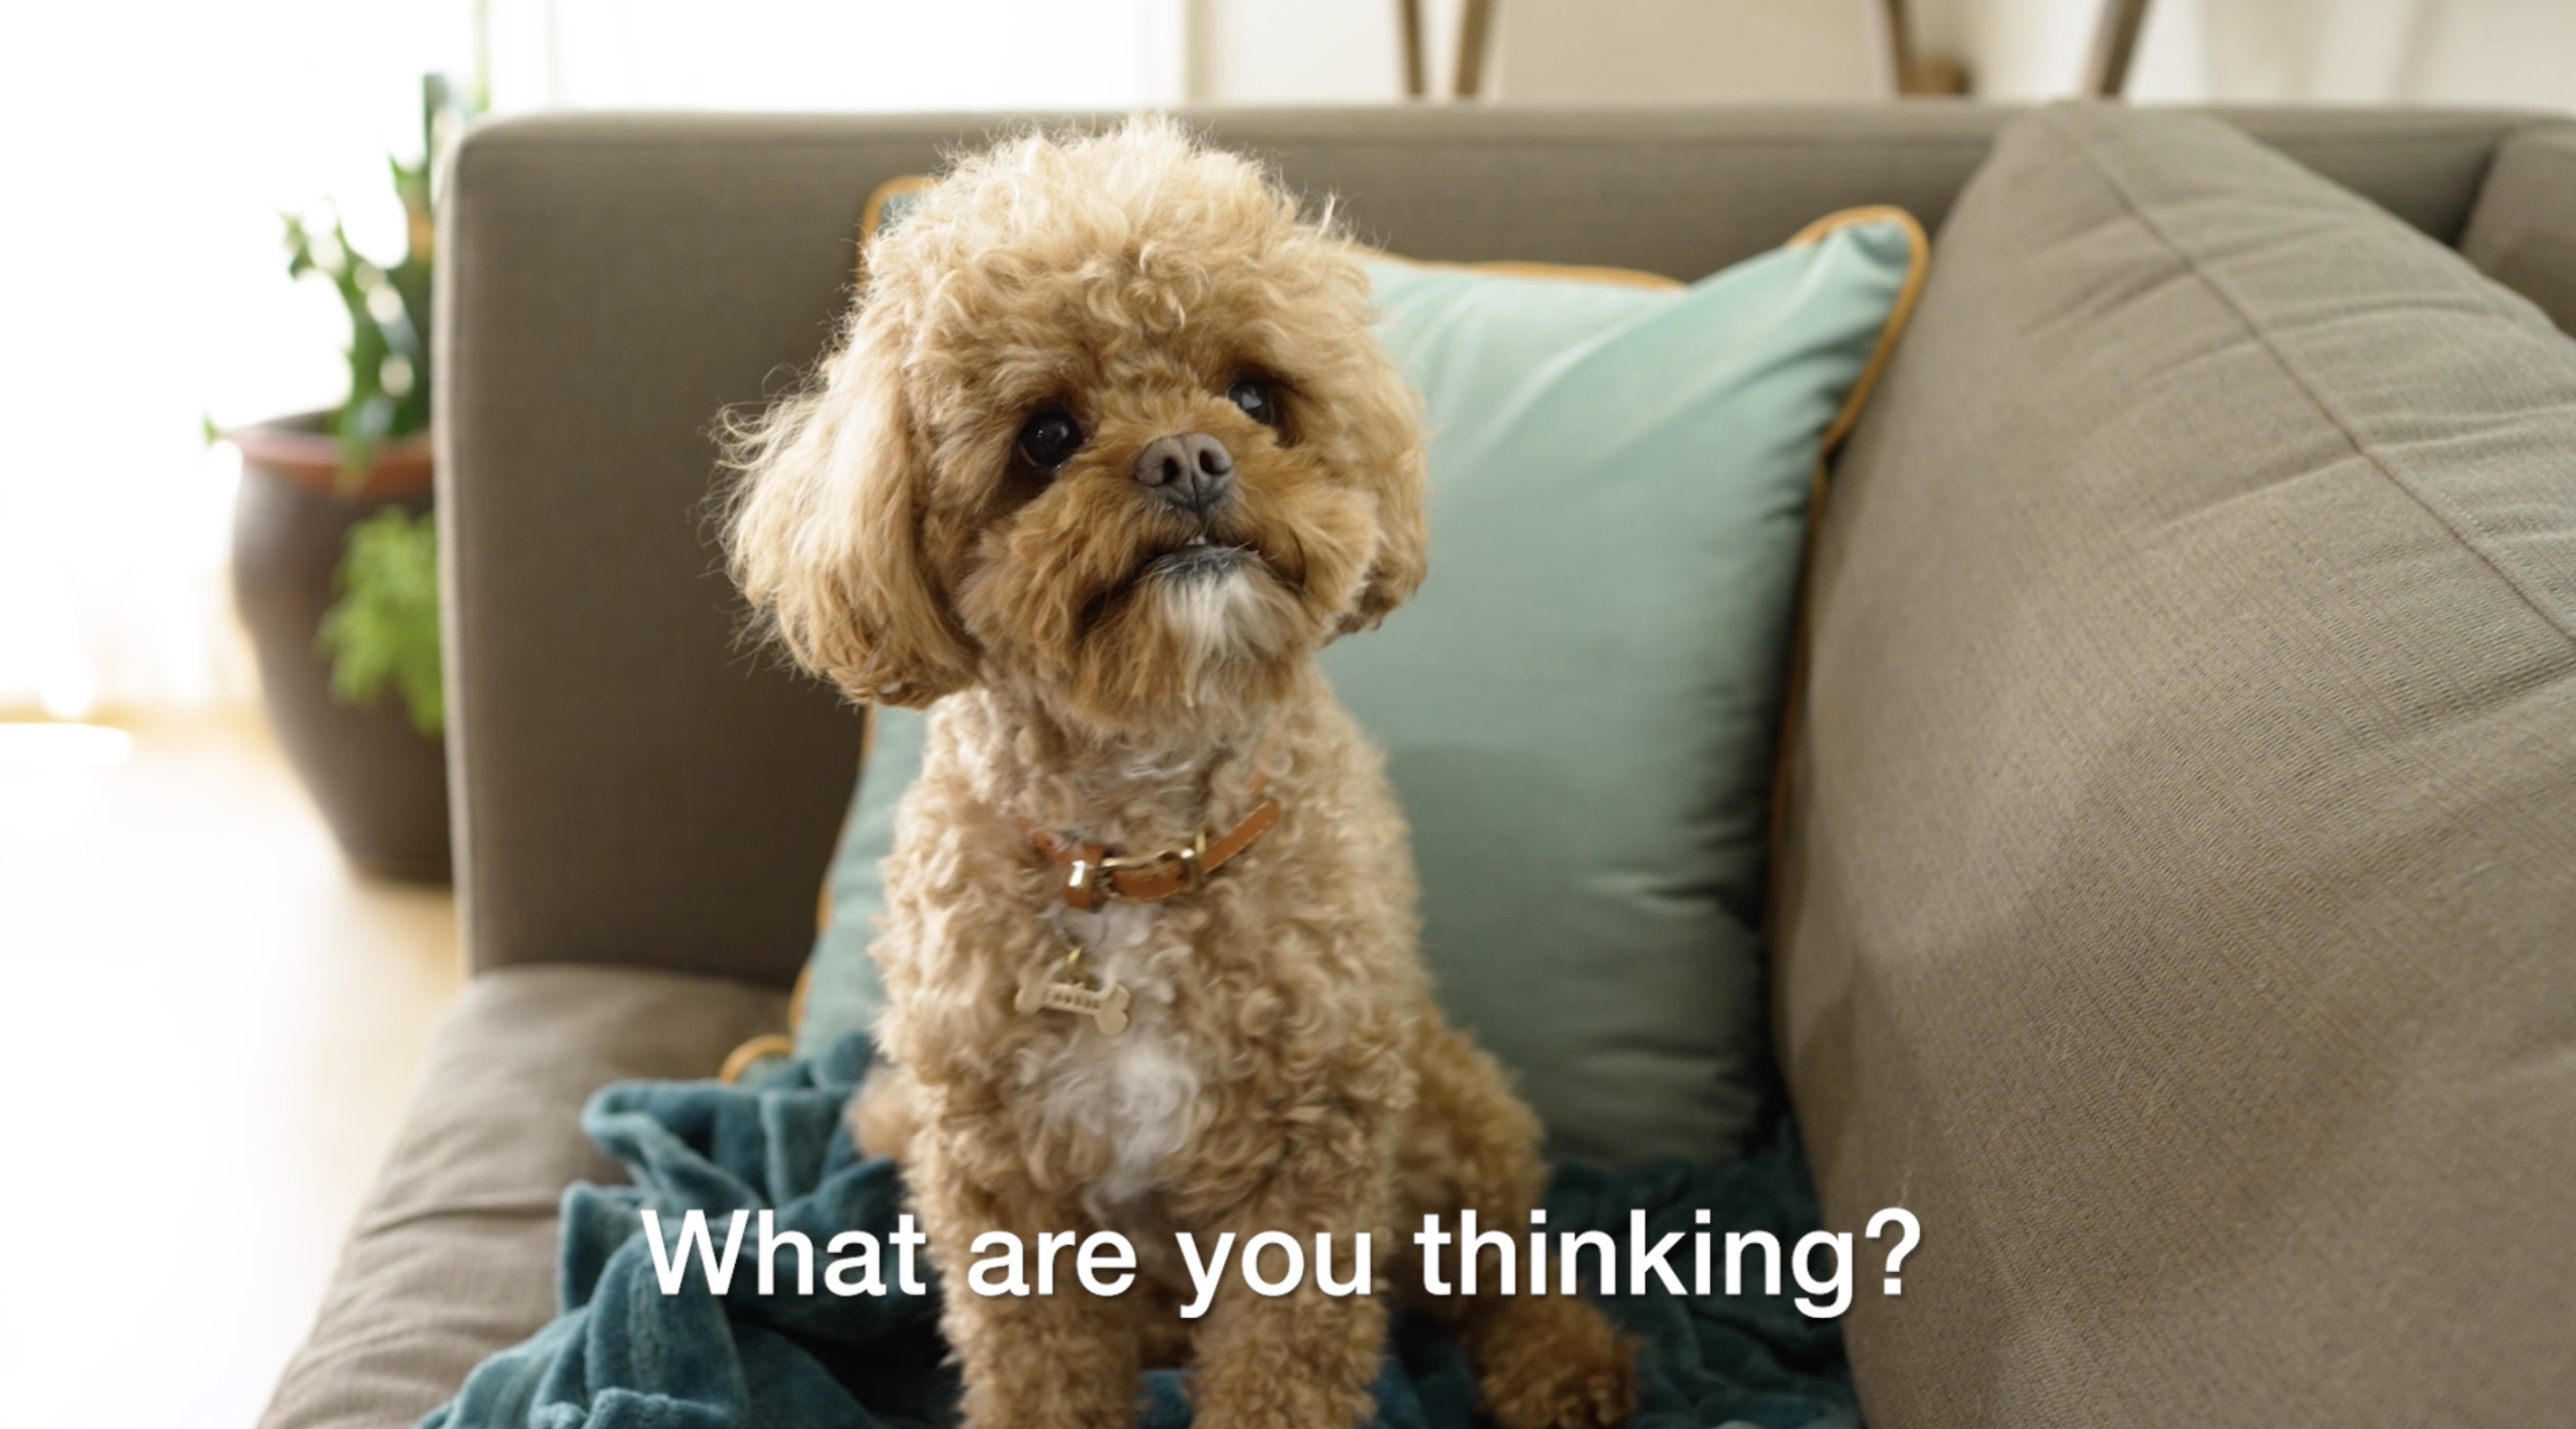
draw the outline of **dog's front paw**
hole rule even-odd
[[[1527,1300],[1510,1303],[1517,1312],[1504,1314],[1479,1346],[1480,1389],[1484,1407],[1502,1429],[1604,1429],[1627,1422],[1636,1409],[1635,1341],[1619,1335],[1595,1308],[1580,1301]]]

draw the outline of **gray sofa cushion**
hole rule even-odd
[[[2016,121],[1951,213],[1916,320],[1838,474],[1813,566],[1812,654],[1777,902],[1777,1030],[1831,1225],[1855,1231],[1879,1206],[1906,1205],[1923,1225],[1898,1300],[1862,1293],[1846,1329],[1871,1424],[2550,1423],[2576,1393],[2576,675],[2576,342],[2442,247],[2228,129],[2199,117],[2069,106]]]
[[[527,1336],[554,1314],[555,1218],[561,1190],[572,1179],[623,1180],[622,1171],[591,1148],[576,1126],[579,1110],[593,1089],[615,1079],[707,1076],[740,1041],[784,1026],[786,998],[776,991],[724,980],[626,969],[531,965],[489,972],[471,981],[432,1041],[411,1112],[336,1270],[313,1334],[285,1372],[262,1423],[263,1429],[383,1429],[408,1425],[449,1396],[480,1359]]]

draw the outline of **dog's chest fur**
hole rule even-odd
[[[1108,1168],[1084,1193],[1096,1210],[1133,1201],[1154,1184],[1160,1164],[1189,1140],[1202,1077],[1176,1024],[1174,1005],[1182,979],[1189,975],[1192,949],[1168,910],[1152,904],[1112,903],[1093,914],[1065,908],[1057,916],[1057,930],[1067,943],[1082,947],[1092,975],[1128,989],[1130,1025],[1114,1039],[1078,1022],[1035,1074],[1044,1118],[1098,1136],[1109,1150]]]
[[[895,900],[902,926],[884,945],[920,982],[897,996],[898,1057],[931,1068],[940,1083],[985,1083],[970,1102],[1004,1107],[1013,1160],[1043,1167],[1039,1180],[1070,1186],[1104,1223],[1128,1223],[1168,1187],[1189,1183],[1219,1111],[1245,1098],[1247,1068],[1262,1060],[1247,1042],[1325,1021],[1300,1011],[1317,986],[1332,986],[1362,1008],[1402,997],[1404,986],[1377,997],[1356,987],[1378,970],[1365,955],[1329,979],[1275,981],[1273,966],[1397,942],[1373,935],[1380,918],[1343,919],[1369,934],[1325,935],[1312,915],[1281,924],[1277,871],[1334,867],[1333,890],[1374,889],[1351,852],[1373,834],[1380,845],[1401,835],[1382,790],[1340,788],[1338,768],[1278,766],[1256,774],[1239,754],[1212,768],[1207,749],[1099,752],[1050,747],[982,691],[953,695],[934,711],[924,769],[905,817],[919,841],[899,835],[896,877],[937,897]],[[1178,845],[1185,829],[1231,829],[1266,792],[1289,812],[1240,860],[1211,873],[1211,890],[1148,903],[1113,901],[1090,913],[1064,903],[1060,869],[1029,841],[1042,828],[1067,847],[1094,843],[1133,856]],[[1068,947],[1082,950],[1075,976],[1126,992],[1128,1025],[1113,1038],[1080,1012],[1015,1010],[1028,978],[1058,974]],[[1330,747],[1330,736],[1352,737],[1319,682],[1307,703],[1277,712],[1265,747]],[[960,1045],[980,1036],[1002,1055],[976,1055]],[[1253,995],[1262,1015],[1248,1024],[1236,1002]],[[1011,1007],[1006,1024],[987,1023],[996,1004]],[[1401,920],[1406,904],[1390,897],[1387,918]],[[1330,1019],[1338,1029],[1367,1018]]]

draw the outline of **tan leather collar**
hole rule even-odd
[[[1069,871],[1062,890],[1067,904],[1080,911],[1096,911],[1108,901],[1153,902],[1200,889],[1208,877],[1244,851],[1280,820],[1281,808],[1276,798],[1264,798],[1232,829],[1213,839],[1201,831],[1190,845],[1137,856],[1110,856],[1103,845],[1087,843],[1069,847],[1046,830],[1026,825],[1028,836],[1042,852]],[[1258,793],[1263,780],[1255,780],[1253,792]]]

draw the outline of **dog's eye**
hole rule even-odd
[[[1071,414],[1060,408],[1049,408],[1031,417],[1021,430],[1018,440],[1019,450],[1028,461],[1041,469],[1052,470],[1061,466],[1084,446],[1084,434]]]
[[[1258,422],[1275,430],[1281,426],[1281,415],[1272,384],[1267,379],[1249,375],[1236,378],[1227,390],[1227,396],[1238,408]]]

